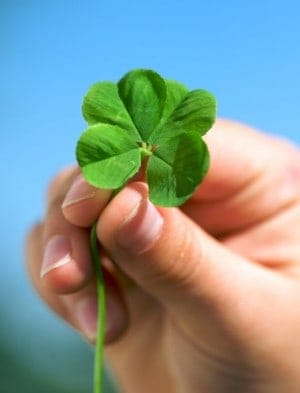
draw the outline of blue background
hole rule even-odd
[[[19,392],[20,386],[29,392],[52,392],[86,392],[91,390],[92,364],[92,350],[44,307],[28,283],[23,262],[23,246],[26,229],[43,216],[45,190],[50,179],[61,167],[74,162],[74,149],[77,139],[84,127],[80,109],[82,96],[91,84],[99,80],[117,80],[128,70],[139,67],[153,68],[168,78],[177,79],[192,88],[206,88],[217,96],[220,116],[232,118],[248,123],[266,131],[282,135],[299,143],[300,38],[299,1],[253,0],[249,2],[237,1],[163,0],[139,1],[135,0],[77,1],[34,1],[0,0],[0,139],[1,143],[0,244],[0,303],[1,319],[0,358],[1,363],[0,385],[5,393]]]

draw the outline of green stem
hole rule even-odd
[[[102,393],[103,369],[104,361],[103,352],[105,333],[105,291],[103,275],[99,253],[98,246],[98,242],[96,230],[96,224],[94,224],[91,231],[90,242],[91,255],[93,260],[96,277],[97,288],[98,306],[98,313],[97,326],[96,341],[94,363],[94,386],[93,393]]]

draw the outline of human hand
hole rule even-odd
[[[106,253],[104,258],[107,294],[107,347],[107,357],[124,391],[130,393],[249,392],[257,393],[298,392],[300,388],[300,348],[298,337],[300,322],[300,280],[299,273],[300,233],[297,229],[300,225],[300,155],[297,149],[285,142],[234,123],[219,121],[206,138],[211,154],[211,167],[206,178],[193,197],[181,208],[156,208],[148,201],[146,185],[140,182],[132,182],[108,203],[111,192],[92,188],[84,182],[77,169],[64,170],[52,183],[49,193],[47,213],[43,223],[35,227],[28,238],[27,251],[28,268],[34,286],[51,308],[92,342],[95,338],[96,312],[95,284],[88,246],[88,228],[97,220],[98,238]],[[72,182],[73,187],[65,199]]]

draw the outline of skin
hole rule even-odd
[[[104,256],[107,298],[107,311],[106,356],[124,392],[129,393],[194,393],[237,392],[266,393],[299,392],[300,386],[300,271],[299,266],[300,238],[300,154],[297,148],[284,140],[263,134],[245,126],[227,121],[218,121],[205,138],[212,156],[209,174],[190,200],[180,208],[156,208],[147,201],[147,185],[136,179],[109,202],[110,192],[106,190],[95,190],[83,181],[77,168],[67,168],[56,177],[49,188],[45,219],[30,232],[27,242],[28,271],[36,290],[52,309],[91,342],[95,339],[96,312],[95,307],[95,286],[88,248],[88,228],[97,220],[97,232]],[[51,235],[66,235],[71,243],[70,262],[51,269],[41,278],[40,273],[45,247]],[[68,194],[76,178],[76,184]]]

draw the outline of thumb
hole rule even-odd
[[[131,184],[121,191],[109,204],[104,210],[100,217],[97,228],[99,240],[107,250],[116,264],[142,289],[150,294],[175,315],[182,317],[188,322],[192,318],[196,323],[203,322],[203,314],[207,318],[212,315],[226,319],[231,318],[234,306],[239,311],[240,298],[249,298],[249,292],[254,284],[259,285],[258,280],[262,278],[263,269],[238,255],[228,250],[202,230],[177,208],[156,208],[147,198],[147,186],[143,183],[136,182]],[[236,314],[232,320],[236,320]]]

